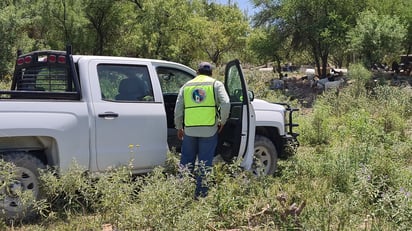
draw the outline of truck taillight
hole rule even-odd
[[[58,60],[58,63],[62,64],[66,63],[66,57],[64,56],[59,56],[57,62]]]
[[[24,57],[18,58],[17,63],[17,65],[21,65],[25,63],[28,64],[32,62],[32,57],[30,56],[26,56]]]
[[[48,57],[44,59],[45,62],[54,63],[59,62],[57,63],[64,64],[66,61],[66,57],[62,55],[63,56],[49,55]]]
[[[57,62],[56,61],[56,56],[54,55],[49,55],[48,60],[48,62],[53,63]]]
[[[30,56],[26,56],[25,58],[24,56],[24,61],[26,64],[31,63],[32,59],[32,57]]]
[[[24,64],[24,58],[18,58],[17,63],[17,65],[21,65]]]

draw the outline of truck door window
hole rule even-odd
[[[228,94],[231,102],[243,102],[243,94],[242,85],[241,81],[240,74],[236,66],[232,66],[228,71],[228,75],[226,81],[226,85]]]
[[[160,82],[163,94],[171,94],[175,93],[178,94],[180,88],[188,81],[196,77],[189,73],[179,70],[171,68],[165,67],[158,67],[156,71]]]
[[[174,110],[178,93],[181,87],[188,81],[194,78],[194,74],[173,68],[167,67],[161,66],[163,67],[157,67],[156,70],[161,86],[166,114],[167,120],[167,125],[169,130],[170,128],[169,134],[176,134],[174,122]],[[180,140],[178,140],[177,136],[173,135],[168,135],[168,143],[170,148],[175,147],[180,147]]]
[[[137,102],[154,101],[153,91],[148,69],[147,66],[131,65],[103,64],[98,64],[97,69],[102,98],[103,100],[119,102]]]

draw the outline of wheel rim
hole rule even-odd
[[[26,206],[22,205],[22,202],[20,196],[23,192],[27,191],[31,192],[34,198],[37,198],[39,191],[39,184],[36,175],[30,170],[26,168],[17,167],[14,175],[15,175],[14,179],[3,189],[3,194],[4,196],[2,206],[6,211],[18,213],[22,211]]]
[[[272,160],[270,153],[268,149],[262,146],[256,146],[255,149],[254,157],[253,166],[254,171],[257,173],[261,172],[263,168],[263,173],[267,174],[269,172],[270,168],[270,164]]]

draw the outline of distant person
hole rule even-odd
[[[399,68],[399,64],[395,61],[393,61],[392,64],[392,71],[396,73],[397,74],[401,73],[400,72]]]
[[[213,160],[218,141],[218,134],[222,129],[227,120],[230,110],[230,102],[229,97],[222,82],[212,78],[212,65],[207,62],[201,62],[198,67],[198,76],[184,84],[180,89],[176,103],[175,110],[175,124],[178,138],[183,141],[181,155],[180,166],[187,168],[194,174],[196,157],[200,165],[198,171],[195,173],[196,177],[196,183],[195,198],[207,196],[208,187],[204,184],[203,180],[206,173],[211,170]]]

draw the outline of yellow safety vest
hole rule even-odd
[[[185,126],[189,127],[200,126],[214,126],[216,122],[216,103],[214,91],[214,84],[216,80],[208,76],[204,75],[200,75],[185,84],[184,91],[184,122]]]

